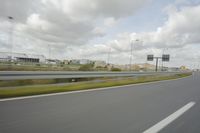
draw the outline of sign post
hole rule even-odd
[[[154,57],[154,55],[147,55],[147,61],[154,61],[152,60],[156,59],[156,65],[155,70],[157,73],[158,69],[158,60],[161,59],[162,59],[163,62],[169,62],[170,58],[170,55],[168,54],[163,54],[162,57]]]

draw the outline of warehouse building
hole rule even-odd
[[[43,55],[27,54],[23,53],[16,53],[4,52],[0,52],[0,61],[3,62],[9,62],[7,61],[18,62],[33,63],[45,63],[45,56]]]

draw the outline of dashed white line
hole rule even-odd
[[[160,131],[172,122],[183,114],[187,111],[192,107],[195,105],[195,101],[194,103],[193,101],[189,103],[184,106],[175,112],[164,119],[163,120],[159,122],[155,125],[151,127],[142,133],[158,133]]]

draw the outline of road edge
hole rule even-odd
[[[0,99],[0,102],[8,101],[19,100],[27,99],[36,98],[46,97],[51,96],[64,95],[78,93],[86,92],[95,91],[99,91],[111,89],[125,87],[137,86],[142,85],[150,84],[159,83],[171,81],[174,81],[182,79],[191,77],[192,76],[194,75],[192,74],[188,76],[187,76],[174,79],[170,79],[157,81],[153,81],[141,83],[130,84],[126,85],[115,86],[109,87],[96,88],[92,89],[80,90],[75,91],[61,92],[56,93],[44,94],[35,95],[27,96],[22,96],[10,98],[4,98]]]

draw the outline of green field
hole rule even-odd
[[[144,76],[136,78],[124,78],[116,80],[108,80],[96,82],[79,82],[74,84],[70,84],[62,86],[49,86],[31,87],[25,87],[14,89],[10,89],[8,88],[4,89],[0,89],[0,98],[5,98],[14,97],[25,96],[43,94],[54,93],[72,91],[83,90],[90,89],[106,87],[116,86],[132,84],[148,82],[173,79],[180,78],[188,76],[189,76],[193,73],[185,73],[183,74],[176,74],[168,76]]]

